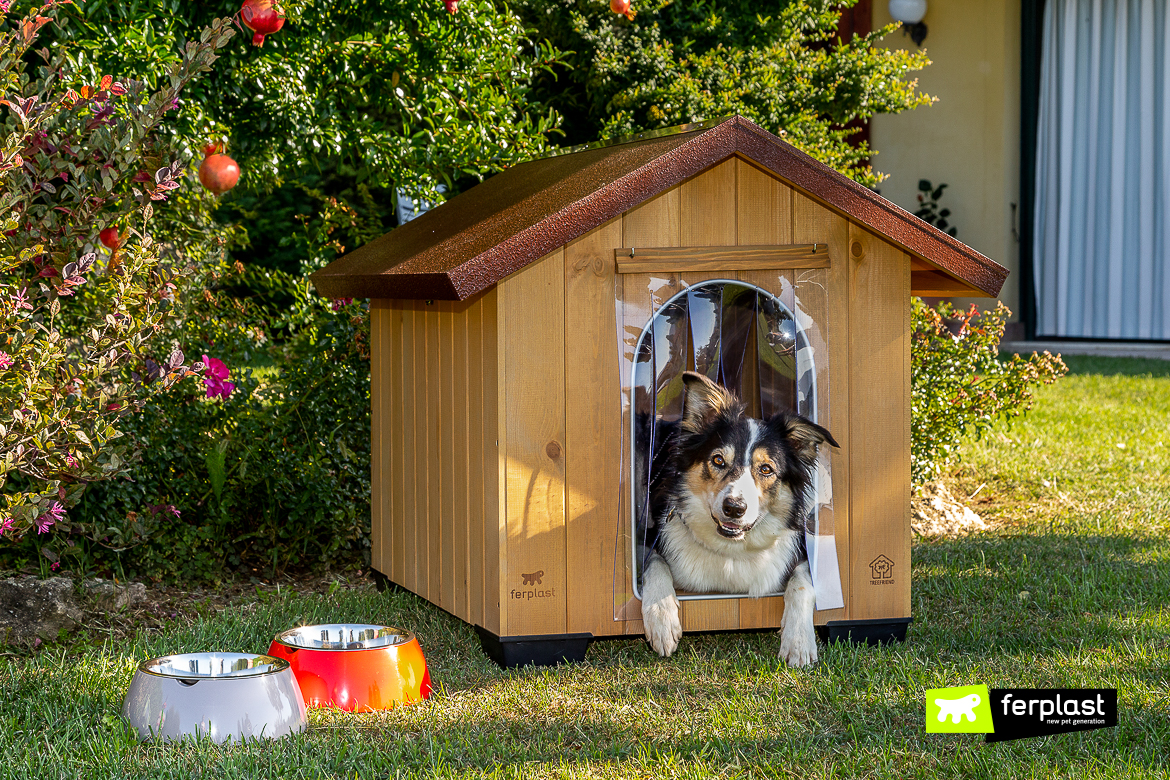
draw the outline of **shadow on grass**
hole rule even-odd
[[[224,777],[286,776],[450,776],[453,772],[513,776],[746,776],[933,777],[1100,776],[1081,767],[1133,763],[1135,778],[1164,763],[1158,747],[1170,743],[1170,718],[1161,699],[1136,700],[1123,685],[1123,725],[1113,730],[987,747],[975,736],[925,735],[923,689],[970,681],[950,677],[968,674],[990,684],[1034,685],[1029,674],[1060,675],[1067,647],[1107,649],[1140,640],[1141,628],[1124,622],[1148,602],[1167,601],[1170,575],[1140,561],[1159,541],[1116,537],[977,537],[915,546],[915,622],[907,644],[891,647],[821,646],[821,664],[809,670],[790,670],[777,660],[780,642],[777,633],[686,635],[675,658],[659,660],[641,638],[594,643],[584,664],[503,672],[487,661],[471,628],[411,594],[359,594],[274,600],[250,609],[226,610],[207,622],[137,644],[129,658],[174,644],[255,646],[291,622],[330,619],[399,622],[420,632],[441,694],[426,705],[371,716],[317,715],[307,735],[280,742],[224,748],[200,744],[180,748],[121,744],[116,711],[127,680],[100,663],[86,673],[63,663],[30,669],[3,685],[22,732],[33,735],[70,722],[69,733],[54,740],[55,749],[83,755],[93,776],[126,768],[125,776],[186,776],[195,769]],[[1149,687],[1167,678],[1153,656],[1146,664],[1131,651],[1121,659],[1127,679]],[[46,777],[55,753],[15,734],[11,748],[26,742],[36,752],[16,762]],[[1039,637],[1036,627],[1040,618],[1066,624],[1067,640]],[[1091,601],[1097,619],[1077,621],[1082,604]],[[1017,594],[1026,587],[1033,595],[1021,606]],[[100,691],[89,689],[94,679],[106,681]]]
[[[1170,542],[1164,539],[1114,535],[1073,535],[1051,534],[1004,537],[976,536],[954,540],[916,544],[913,550],[915,576],[912,591],[915,633],[930,642],[958,653],[974,653],[1002,650],[1015,653],[1027,650],[1114,650],[1128,642],[1144,643],[1163,631],[1157,627],[1156,613],[1170,601],[1170,569],[1162,559]]]

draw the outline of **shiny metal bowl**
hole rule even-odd
[[[239,653],[192,653],[160,657],[141,662],[123,703],[122,714],[137,731],[140,739],[176,740],[188,736],[206,736],[216,742],[254,738],[278,738],[304,730],[307,723],[305,705],[295,676],[287,661],[269,656]]]
[[[273,641],[268,651],[269,655],[287,660],[295,673],[307,706],[335,707],[348,711],[367,712],[420,702],[431,695],[429,671],[418,640],[413,633],[392,627],[368,624],[322,624],[295,628],[281,633]]]
[[[415,639],[414,635],[410,632],[391,627],[371,624],[319,624],[290,629],[278,635],[274,641],[283,645],[299,649],[330,650],[359,650],[404,645]]]

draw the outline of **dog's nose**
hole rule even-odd
[[[729,496],[724,500],[722,507],[723,513],[728,519],[738,519],[743,517],[746,512],[747,506],[746,501],[740,498]]]

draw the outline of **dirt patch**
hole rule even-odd
[[[355,569],[343,572],[328,572],[297,577],[285,577],[273,582],[245,580],[231,581],[198,587],[158,584],[122,583],[112,580],[105,581],[107,588],[95,587],[92,580],[84,591],[89,596],[79,597],[78,609],[72,614],[74,618],[61,634],[59,644],[70,645],[100,644],[108,638],[119,639],[130,638],[137,630],[160,631],[171,625],[188,623],[200,616],[211,615],[231,607],[255,603],[270,596],[293,592],[300,594],[326,594],[343,590],[374,589],[373,581],[361,571]],[[42,648],[42,643],[39,637],[29,642],[7,648],[18,652]],[[75,588],[69,579],[60,578],[71,589]],[[22,579],[35,580],[26,574]]]
[[[953,495],[943,482],[933,482],[925,485],[911,499],[911,525],[915,534],[924,537],[952,537],[990,529],[991,525]]]

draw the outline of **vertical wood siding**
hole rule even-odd
[[[464,302],[375,300],[371,303],[372,493],[372,564],[390,579],[461,618],[494,630],[498,625],[498,575],[491,585],[484,579],[499,569],[486,556],[498,556],[498,546],[484,544],[486,527],[495,527],[498,510],[497,397],[499,378],[496,373],[496,294],[493,290]]]

